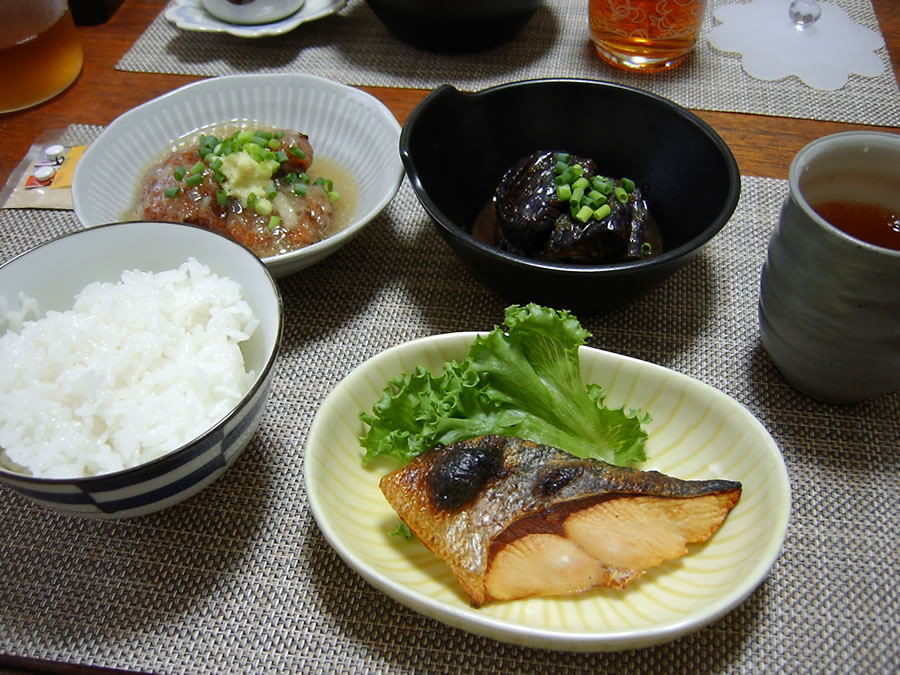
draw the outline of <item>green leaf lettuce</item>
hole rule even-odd
[[[439,377],[419,366],[412,374],[392,379],[370,413],[362,412],[359,416],[370,428],[359,440],[366,451],[364,462],[380,455],[390,455],[405,463],[425,450],[485,434],[515,436],[560,448],[576,456],[599,459],[622,466],[646,459],[644,446],[648,436],[641,426],[651,418],[645,413],[606,408],[602,386],[582,383],[578,351],[590,335],[569,312],[532,304],[507,307],[504,326],[474,340],[463,363],[448,361]]]

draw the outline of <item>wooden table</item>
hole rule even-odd
[[[0,145],[0,184],[4,184],[35,139],[46,129],[62,129],[72,123],[106,125],[120,114],[137,105],[180,86],[202,78],[188,76],[117,71],[114,66],[166,4],[164,0],[126,0],[107,24],[79,28],[85,54],[84,68],[74,85],[57,97],[33,108],[0,116],[3,141]],[[803,145],[826,134],[855,129],[879,129],[860,125],[744,114],[697,111],[699,115],[712,125],[730,146],[744,175],[786,178],[790,159]],[[895,0],[873,0],[895,72],[900,72],[900,4]],[[387,104],[402,125],[412,109],[427,92],[423,90],[362,87]],[[6,657],[0,653],[0,671],[89,672],[110,672],[106,670]]]
[[[126,0],[106,24],[79,28],[85,54],[84,69],[72,87],[53,99],[30,109],[0,116],[0,128],[4,140],[0,147],[0,184],[4,184],[37,136],[45,129],[62,129],[72,123],[106,125],[122,113],[135,106],[180,86],[202,78],[191,76],[117,71],[114,66],[166,4],[164,0]],[[854,129],[879,129],[860,125],[744,114],[698,111],[699,115],[712,125],[730,146],[744,175],[786,178],[790,159],[796,151],[811,140],[832,133]],[[895,73],[900,72],[900,4],[894,0],[873,0],[890,55]],[[427,92],[423,90],[361,87],[384,102],[394,113],[401,124]]]

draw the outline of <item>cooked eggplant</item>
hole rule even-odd
[[[572,202],[561,197],[558,190],[558,158],[562,154],[554,151],[538,151],[520,160],[504,174],[496,190],[494,200],[497,223],[497,245],[502,249],[522,256],[552,261],[587,264],[612,263],[638,259],[661,253],[662,241],[659,229],[648,208],[641,188],[627,179],[617,179],[601,176],[595,161],[590,158],[566,154],[570,166],[580,165],[580,174],[588,181],[598,177],[611,191],[603,197],[610,211],[602,217],[591,215],[580,218],[573,211]]]

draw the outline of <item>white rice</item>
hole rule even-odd
[[[119,283],[91,283],[76,296],[72,310],[48,313],[41,319],[35,301],[20,295],[17,309],[0,297],[0,328],[9,327],[0,341],[0,466],[42,478],[83,477],[116,471],[152,460],[191,440],[222,419],[248,391],[256,374],[245,369],[240,343],[250,338],[259,323],[248,304],[242,298],[240,284],[215,274],[192,257],[177,269],[158,273],[125,271]]]

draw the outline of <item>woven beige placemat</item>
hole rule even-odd
[[[69,519],[38,508],[9,490],[0,491],[0,653],[162,673],[356,672],[399,673],[580,673],[795,672],[888,673],[900,670],[897,558],[900,521],[900,393],[846,408],[817,404],[793,391],[780,377],[759,345],[756,314],[758,277],[770,231],[786,189],[786,181],[747,177],[736,216],[700,256],[648,296],[610,315],[582,318],[595,346],[653,361],[691,375],[733,396],[761,420],[782,448],[792,482],[793,512],[786,544],[769,577],[745,603],[709,627],[671,643],[642,650],[608,654],[568,654],[500,644],[424,618],[375,590],[349,569],[329,547],[310,514],[301,480],[307,429],[322,400],[351,369],[387,347],[414,338],[450,331],[488,329],[502,320],[505,303],[475,281],[440,238],[406,183],[384,213],[360,236],[330,258],[281,282],[287,324],[272,397],[260,430],[238,462],[222,479],[194,498],[158,514],[120,523]],[[0,261],[80,225],[72,212],[9,210],[0,213]],[[80,126],[72,131],[81,142],[97,130]]]
[[[646,89],[694,109],[752,113],[900,127],[900,90],[885,47],[878,52],[885,65],[882,75],[871,79],[853,75],[845,87],[836,91],[813,90],[794,76],[773,82],[758,81],[742,71],[739,56],[712,50],[704,36],[715,22],[712,8],[738,0],[711,0],[699,46],[685,64],[673,70],[651,76],[624,72],[605,64],[595,54],[589,41],[586,0],[547,0],[512,43],[475,55],[441,55],[410,48],[390,36],[363,0],[352,0],[336,15],[302,25],[285,35],[247,40],[229,35],[182,31],[167,21],[162,11],[116,66],[119,70],[213,76],[253,72],[305,72],[353,85],[404,87],[431,89],[445,82],[469,91],[505,82],[544,77],[568,77],[610,80]],[[851,20],[881,32],[870,0],[830,0],[848,11]]]

